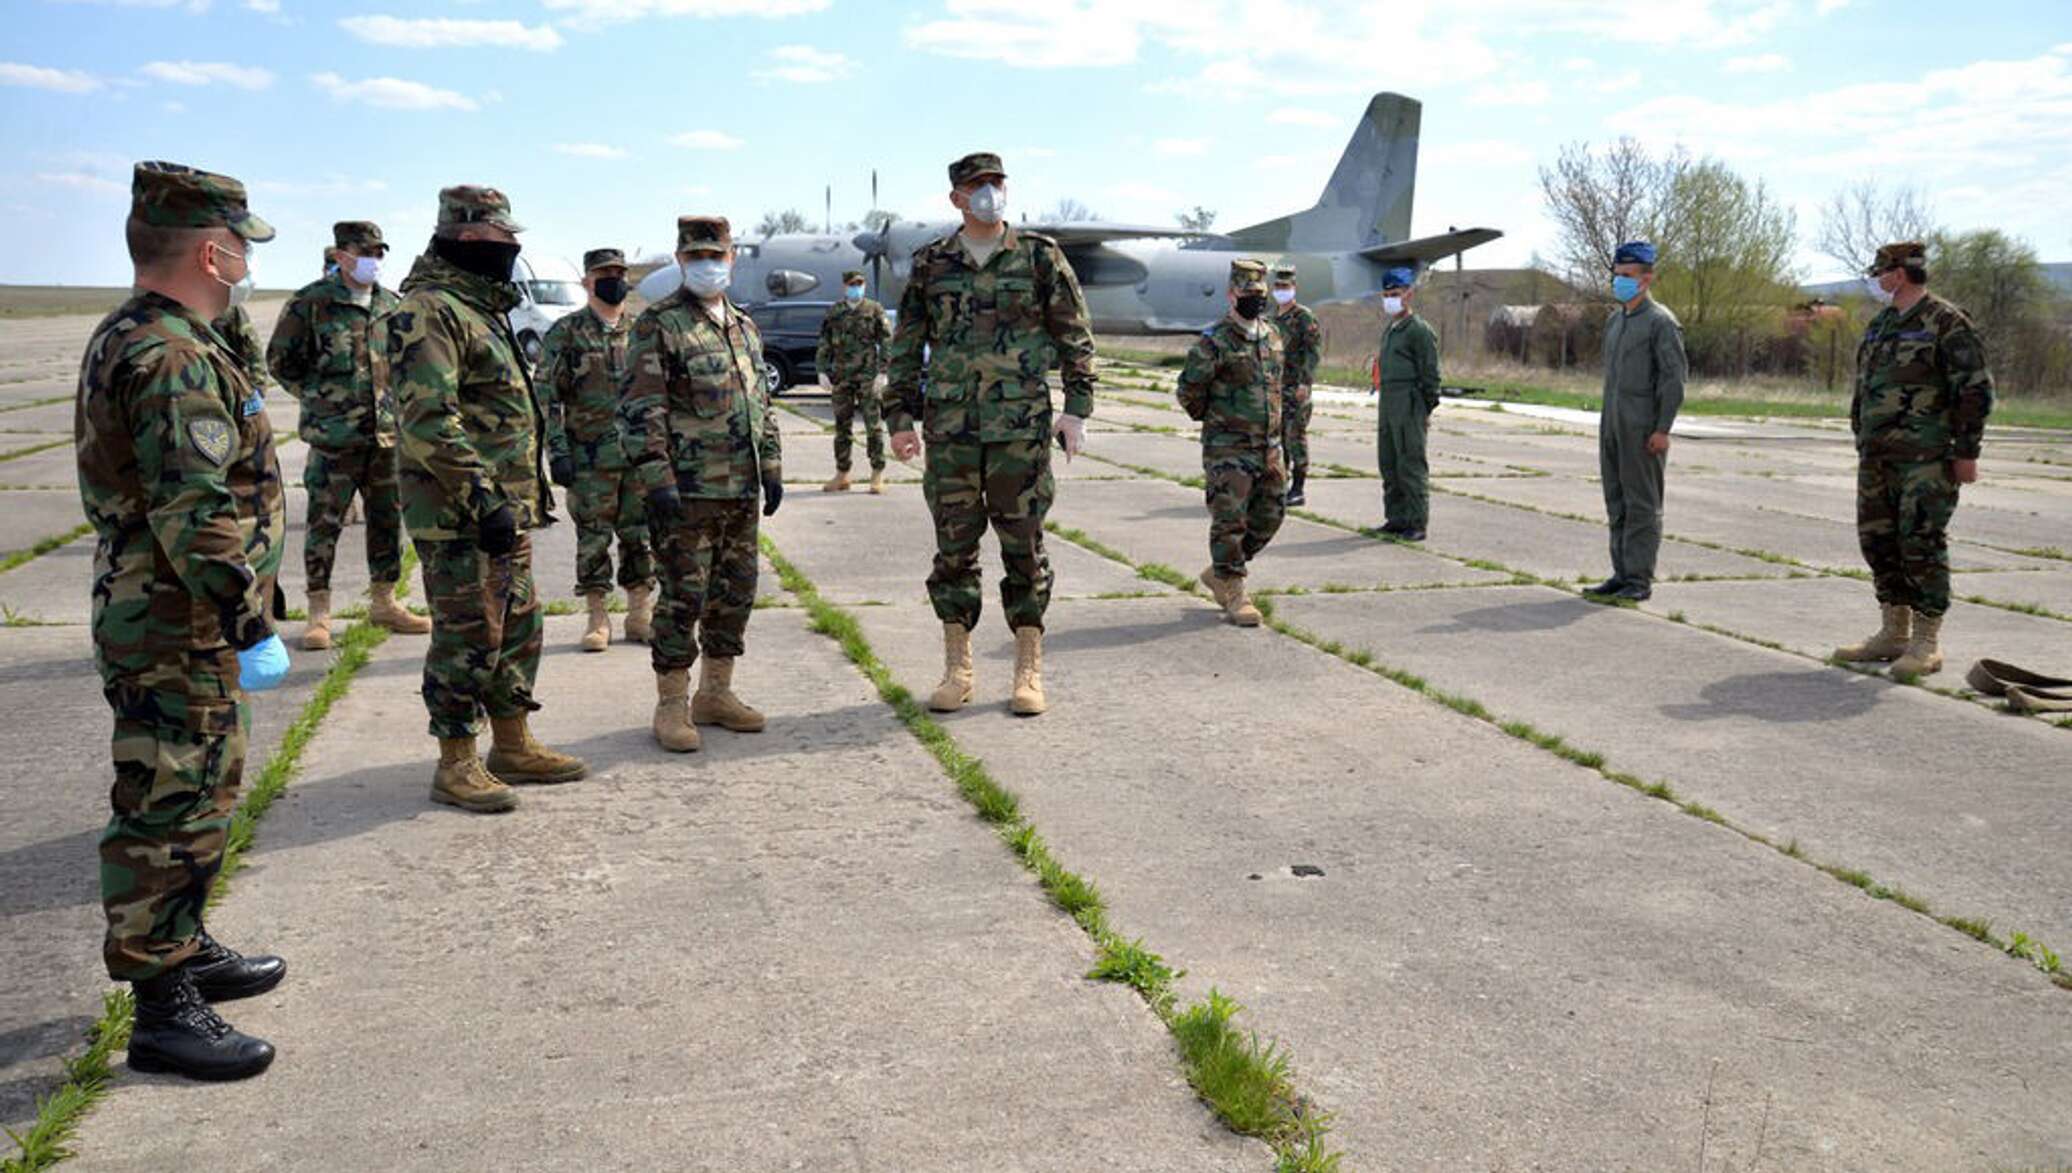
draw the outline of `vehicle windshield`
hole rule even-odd
[[[586,293],[579,283],[566,281],[536,280],[528,284],[529,294],[535,303],[545,305],[580,305],[586,302]]]

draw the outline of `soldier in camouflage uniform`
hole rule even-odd
[[[1232,260],[1228,289],[1229,313],[1194,343],[1178,381],[1177,399],[1190,418],[1200,422],[1206,499],[1210,517],[1209,544],[1212,562],[1199,577],[1232,622],[1245,627],[1259,626],[1262,616],[1244,591],[1248,564],[1267,546],[1284,521],[1288,477],[1284,456],[1288,382],[1285,328],[1267,317],[1268,291],[1266,268],[1260,260]]]
[[[1278,308],[1271,320],[1283,340],[1285,352],[1283,403],[1284,452],[1289,475],[1285,504],[1296,507],[1307,502],[1304,489],[1309,462],[1307,435],[1312,413],[1312,387],[1323,349],[1322,329],[1315,313],[1297,301],[1297,274],[1294,266],[1284,264],[1273,268],[1271,294]]]
[[[622,391],[621,418],[660,554],[662,594],[651,651],[658,697],[652,727],[657,743],[675,753],[699,748],[698,724],[717,724],[736,732],[760,732],[765,717],[736,697],[730,685],[755,597],[758,562],[758,491],[764,517],[776,513],[783,496],[780,431],[771,417],[769,389],[762,373],[762,341],[754,321],[726,295],[734,254],[730,223],[722,216],[679,217],[676,256],[684,274],[684,286],[644,311],[634,325]],[[704,654],[697,696],[689,697],[688,671]]]
[[[242,1078],[264,1070],[274,1055],[270,1044],[229,1028],[207,1004],[264,992],[280,982],[286,967],[277,956],[244,957],[212,940],[202,922],[240,784],[251,719],[246,693],[276,686],[287,667],[286,653],[266,617],[286,535],[282,490],[265,403],[239,357],[209,323],[251,287],[251,250],[275,232],[249,210],[238,181],[172,163],[137,164],[126,236],[135,271],[133,296],[98,325],[82,359],[75,409],[78,478],[84,512],[97,533],[91,619],[96,662],[113,715],[111,817],[100,841],[100,880],[107,925],[103,956],[111,978],[135,984],[135,1021],[129,1044],[130,1067],[210,1079]]]
[[[431,789],[431,800],[477,812],[507,811],[518,801],[508,784],[568,782],[584,776],[584,762],[540,745],[528,727],[544,631],[532,571],[529,529],[551,523],[552,495],[543,469],[544,418],[507,315],[519,297],[509,278],[519,249],[508,199],[494,187],[458,186],[441,190],[434,237],[402,285],[402,302],[385,319],[377,361],[393,394],[401,442],[399,477],[404,518],[420,560],[433,623],[422,688],[440,754]],[[476,756],[477,719],[486,710],[494,733],[486,768]]]
[[[1375,369],[1375,387],[1378,398],[1378,464],[1384,487],[1384,523],[1375,533],[1417,543],[1425,540],[1429,513],[1429,483],[1426,445],[1428,418],[1441,399],[1437,335],[1411,307],[1416,273],[1410,267],[1390,268],[1383,277],[1383,309],[1390,316],[1379,343]]]
[[[915,251],[891,350],[889,421],[895,457],[908,461],[922,449],[916,418],[927,440],[924,490],[935,525],[938,551],[928,583],[931,602],[945,629],[945,677],[928,702],[935,711],[954,711],[970,701],[974,688],[970,636],[981,612],[980,542],[989,521],[999,537],[1005,571],[1000,596],[1018,647],[1011,710],[1018,715],[1038,715],[1047,705],[1041,678],[1041,644],[1053,576],[1043,548],[1043,523],[1054,493],[1050,447],[1054,433],[1069,459],[1084,445],[1084,421],[1093,412],[1093,339],[1079,282],[1055,240],[1005,223],[1005,173],[998,155],[981,151],[950,164],[951,201],[964,217],[960,230]],[[1063,413],[1054,417],[1046,372],[1056,363],[1064,389]]]
[[[1650,598],[1661,539],[1664,484],[1673,423],[1683,400],[1688,367],[1681,324],[1673,313],[1650,296],[1658,252],[1652,244],[1638,241],[1620,244],[1614,253],[1612,295],[1620,304],[1610,313],[1603,342],[1605,373],[1599,424],[1601,481],[1607,508],[1612,576],[1587,593],[1638,602]]]
[[[1861,643],[1836,650],[1847,661],[1891,661],[1894,676],[1924,675],[1941,669],[1939,631],[1951,600],[1946,531],[1958,502],[1960,485],[1976,482],[1984,427],[1993,405],[1993,386],[1982,342],[1964,311],[1927,290],[1926,249],[1917,241],[1881,246],[1867,273],[1873,294],[1888,304],[1870,321],[1859,349],[1851,421],[1859,454],[1858,533],[1884,619],[1879,631]]]
[[[629,292],[626,261],[622,250],[604,247],[584,253],[584,285],[589,294],[587,307],[558,320],[545,337],[539,371],[541,398],[546,411],[550,469],[555,483],[567,489],[578,532],[576,593],[586,600],[587,624],[579,646],[586,652],[602,652],[609,646],[611,631],[607,604],[613,581],[610,547],[615,534],[619,543],[618,583],[627,591],[626,638],[641,644],[652,638],[654,568],[643,503],[618,424],[619,393],[626,365],[628,329],[620,309]]]
[[[834,448],[838,474],[823,486],[823,491],[837,492],[849,490],[853,448],[852,425],[859,408],[863,417],[868,457],[872,472],[869,489],[872,494],[883,494],[886,454],[881,398],[888,381],[884,369],[891,328],[882,305],[864,296],[865,278],[861,269],[844,272],[844,299],[830,310],[820,329],[815,358],[819,385],[830,392],[835,419]]]
[[[432,624],[396,602],[395,591],[401,575],[401,515],[397,477],[397,438],[392,397],[375,383],[370,339],[380,318],[395,308],[399,298],[379,283],[379,265],[388,250],[377,224],[344,220],[333,227],[338,273],[299,289],[281,313],[267,351],[267,362],[284,387],[300,402],[299,435],[310,445],[303,480],[308,499],[304,563],[309,597],[302,648],[319,651],[332,646],[330,580],[339,537],[356,494],[366,502],[366,550],[371,583],[368,620],[396,633],[425,634]]]

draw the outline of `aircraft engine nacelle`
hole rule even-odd
[[[765,289],[773,300],[779,300],[798,297],[819,287],[822,279],[814,274],[792,269],[771,269],[764,279]]]

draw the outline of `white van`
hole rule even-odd
[[[520,298],[519,304],[508,313],[508,322],[528,364],[536,364],[542,352],[544,338],[553,323],[587,304],[587,293],[581,283],[581,274],[574,265],[555,257],[534,257],[521,254],[514,263],[512,278]]]

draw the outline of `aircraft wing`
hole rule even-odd
[[[1497,239],[1503,235],[1499,230],[1484,228],[1470,228],[1418,239],[1379,245],[1360,250],[1360,255],[1371,261],[1384,264],[1397,263],[1411,263],[1421,266]]]
[[[1099,221],[1067,221],[1063,222],[1029,222],[1016,224],[1017,229],[1032,230],[1055,239],[1063,247],[1070,248],[1096,245],[1113,241],[1136,239],[1193,239],[1209,234],[1172,227],[1124,224]]]

